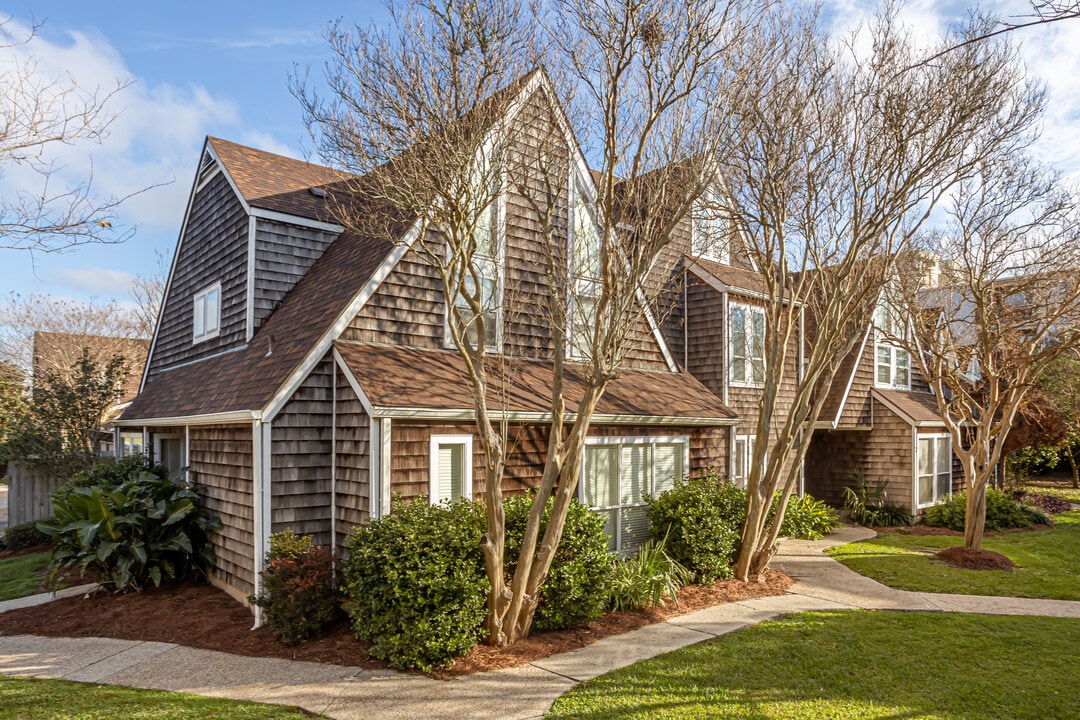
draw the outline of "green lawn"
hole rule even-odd
[[[1035,493],[1055,496],[1076,504],[1080,504],[1080,489],[1071,487],[1071,476],[1065,477],[1051,476],[1053,477],[1035,477],[1023,486],[1025,491]]]
[[[626,667],[580,686],[556,702],[548,718],[738,718],[768,720],[962,718],[966,720],[1080,718],[1080,693],[1074,692],[1080,668],[1080,620],[931,613],[844,611],[792,615]]]
[[[1080,511],[1057,515],[1053,529],[995,535],[984,539],[983,548],[1005,554],[1020,567],[1012,572],[957,569],[933,559],[930,554],[948,546],[962,545],[961,536],[933,536],[884,533],[873,539],[829,549],[828,554],[854,570],[892,587],[914,591],[1080,600]]]
[[[42,580],[41,571],[48,566],[50,555],[49,551],[18,556],[0,560],[0,601],[31,595],[41,592],[40,587]]]
[[[144,720],[201,719],[211,718],[249,720],[298,720],[309,716],[296,709],[254,703],[205,698],[187,694],[75,683],[55,680],[40,680],[16,678],[0,678],[0,717],[22,720],[55,719],[104,720],[116,718]]]

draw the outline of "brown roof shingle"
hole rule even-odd
[[[338,341],[335,346],[372,404],[377,407],[443,410],[473,410],[471,386],[462,360],[456,351]],[[714,420],[719,426],[737,420],[736,414],[690,374],[623,369],[609,386],[597,408],[598,415],[680,418]],[[506,383],[493,383],[490,392],[493,407],[504,407],[509,411],[547,413],[550,409],[552,362],[515,358],[509,362]],[[583,366],[570,363],[565,366],[564,383],[568,412],[575,412],[583,390]],[[497,375],[496,360],[492,360],[491,378]]]
[[[917,425],[933,424],[933,425],[944,424],[939,414],[935,397],[929,393],[914,391],[903,391],[875,388],[872,392],[876,397],[906,420]]]

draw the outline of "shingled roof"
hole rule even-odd
[[[379,415],[381,409],[459,410],[471,412],[474,406],[470,381],[461,357],[456,351],[338,341],[335,347]],[[609,386],[596,409],[598,422],[629,418],[646,423],[648,418],[703,420],[715,425],[734,424],[737,415],[689,373],[622,369]],[[494,358],[488,375],[491,380],[490,398],[506,398],[501,407],[511,412],[549,413],[553,367],[550,361],[513,358],[506,366],[505,376]],[[563,380],[568,412],[574,413],[583,393],[585,366],[567,363]],[[507,382],[498,382],[501,374]],[[493,401],[493,406],[504,401]]]

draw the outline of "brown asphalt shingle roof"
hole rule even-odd
[[[338,341],[335,346],[374,407],[472,411],[473,406],[471,386],[462,360],[456,351]],[[631,370],[626,369],[611,383],[596,409],[599,415],[618,415],[712,419],[721,425],[737,418],[736,414],[690,374]],[[507,375],[505,408],[510,411],[550,413],[552,362],[516,358],[511,361]],[[583,390],[583,365],[569,364],[563,373],[567,412],[575,412]],[[490,392],[493,407],[502,407],[500,388],[494,382]],[[497,368],[493,365],[489,373],[494,376]]]
[[[693,258],[693,262],[719,282],[735,290],[746,290],[754,293],[767,294],[768,288],[760,272],[758,272],[708,260],[703,258]]]
[[[901,391],[875,388],[872,392],[887,406],[896,411],[906,420],[919,424],[933,423],[938,424],[942,423],[942,419],[938,412],[935,396],[928,393],[915,391]]]

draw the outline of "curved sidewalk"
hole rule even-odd
[[[274,659],[250,658],[162,643],[93,638],[0,637],[0,674],[16,675],[187,692],[202,695],[295,706],[341,720],[368,718],[424,718],[542,718],[555,699],[578,683],[640,660],[648,658],[792,612],[859,608],[1049,616],[1080,618],[1080,602],[921,593],[894,590],[854,572],[822,553],[825,548],[874,536],[873,531],[845,526],[822,541],[784,540],[772,566],[797,578],[788,594],[720,605],[602,640],[581,649],[544,658],[527,665],[442,681],[420,675]]]

